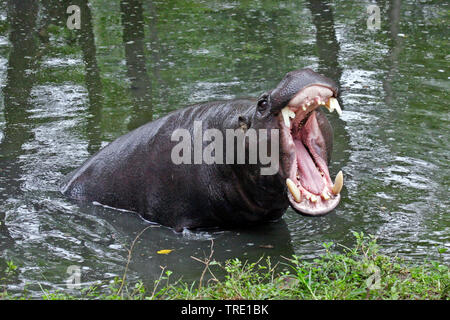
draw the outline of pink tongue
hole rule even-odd
[[[294,140],[296,148],[296,154],[297,158],[298,170],[301,185],[310,192],[317,195],[321,194],[321,193],[325,186],[322,177],[319,172],[316,166],[309,153],[303,144],[300,140]]]

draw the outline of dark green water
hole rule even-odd
[[[367,30],[367,2],[335,1],[241,1],[122,1],[92,0],[89,7],[84,1],[12,1],[0,3],[0,279],[9,260],[19,266],[18,272],[3,282],[11,293],[20,293],[25,288],[34,296],[39,296],[43,289],[66,290],[67,266],[80,266],[82,288],[98,280],[108,281],[124,272],[130,244],[147,223],[135,215],[92,205],[81,207],[65,199],[57,190],[64,176],[109,142],[143,123],[189,104],[205,101],[257,95],[277,84],[287,71],[308,66],[334,79],[341,85],[344,114],[338,119],[336,113],[328,115],[335,128],[335,146],[330,171],[333,177],[342,168],[345,179],[342,202],[334,212],[322,218],[305,218],[288,210],[281,221],[249,230],[175,233],[167,228],[153,227],[146,231],[135,246],[128,274],[129,280],[141,279],[149,285],[158,277],[162,266],[174,271],[173,278],[197,279],[203,266],[191,258],[209,255],[209,247],[214,239],[214,257],[218,260],[235,257],[254,260],[263,254],[278,258],[295,254],[310,259],[323,252],[322,243],[331,241],[350,247],[354,242],[352,231],[376,235],[384,253],[418,261],[428,258],[450,262],[450,253],[439,254],[437,248],[450,248],[449,189],[449,92],[450,86],[449,5],[440,1],[375,1],[380,9],[380,30]],[[81,30],[68,30],[66,9],[72,3],[81,8]],[[159,249],[175,249],[168,255],[157,255]]]

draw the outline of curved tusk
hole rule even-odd
[[[300,191],[293,181],[291,179],[287,178],[286,180],[286,184],[291,194],[296,202],[300,203],[301,201],[301,195]]]
[[[338,194],[341,192],[343,185],[343,174],[340,170],[335,179],[335,182],[332,188],[332,190],[333,194],[337,195]]]

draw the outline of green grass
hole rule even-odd
[[[326,252],[314,261],[305,261],[296,256],[285,258],[286,262],[273,264],[270,257],[262,258],[255,262],[243,261],[239,259],[233,259],[220,263],[214,260],[212,247],[210,257],[200,261],[205,265],[204,271],[198,281],[188,283],[181,280],[173,282],[171,278],[172,271],[163,269],[159,278],[151,289],[147,289],[140,280],[134,284],[122,282],[118,277],[108,288],[93,286],[80,291],[80,296],[71,296],[63,292],[50,292],[43,290],[42,299],[247,299],[414,299],[449,299],[449,267],[435,261],[427,261],[420,265],[411,265],[406,261],[397,257],[389,257],[379,253],[379,248],[374,237],[365,237],[361,234],[355,233],[356,245],[352,248],[343,247],[343,253],[334,253],[330,250],[336,245],[332,243],[324,243]],[[214,275],[219,270],[225,272],[225,276],[218,278]],[[0,294],[4,299],[13,298],[5,292]],[[206,274],[210,275],[206,282]]]

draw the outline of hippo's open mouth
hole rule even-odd
[[[331,112],[335,110],[340,115],[342,111],[332,89],[321,85],[311,85],[299,91],[280,112],[279,123],[281,130],[281,140],[282,168],[285,174],[289,200],[293,209],[301,214],[318,216],[326,214],[335,208],[340,200],[340,194],[343,184],[343,174],[339,172],[333,184],[331,180],[327,164],[327,152],[324,138],[320,129],[315,109],[322,105]]]

